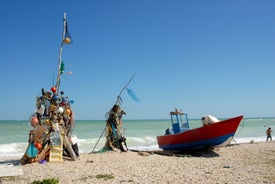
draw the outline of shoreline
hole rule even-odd
[[[125,152],[115,152],[111,151],[102,153],[83,153],[75,162],[65,158],[62,163],[50,163],[48,162],[44,164],[34,163],[21,166],[23,171],[23,175],[16,176],[2,177],[0,181],[3,183],[30,183],[34,181],[41,181],[45,179],[50,179],[55,178],[59,180],[59,183],[73,183],[77,184],[84,183],[225,183],[229,184],[238,183],[275,183],[275,141],[261,142],[231,144],[228,146],[205,151],[200,151],[195,154],[182,153],[171,155],[160,154],[150,151],[140,151],[136,150]],[[7,158],[0,158],[1,161]]]

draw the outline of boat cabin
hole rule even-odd
[[[183,132],[187,130],[189,130],[189,123],[188,118],[186,113],[181,113],[183,112],[179,111],[176,109],[175,111],[171,112],[170,112],[172,128],[166,130],[165,134],[167,135],[170,134],[174,134]]]

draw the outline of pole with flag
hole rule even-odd
[[[135,77],[135,73],[129,80],[127,83],[122,89],[117,97],[116,105],[120,105],[121,101],[122,101],[121,96],[124,90],[126,89],[128,94],[134,101],[139,102],[139,98],[136,96],[132,90],[127,88],[127,87],[134,78]]]
[[[64,42],[66,44],[70,44],[71,42],[71,38],[70,33],[69,33],[67,24],[66,13],[64,13],[63,24],[64,24],[63,26],[63,30],[62,39],[59,52],[58,65],[58,70],[56,83],[55,88],[56,86],[56,92],[58,95],[60,84],[60,80],[61,76],[65,69],[65,66],[63,61],[62,60],[62,54]]]

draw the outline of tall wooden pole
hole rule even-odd
[[[64,26],[63,30],[62,39],[59,52],[58,65],[58,71],[56,85],[55,84],[56,89],[56,93],[58,94],[60,85],[60,81],[61,73],[60,68],[61,70],[62,57],[62,53],[64,41],[65,37],[67,24],[66,17],[66,13],[64,13],[63,26]]]

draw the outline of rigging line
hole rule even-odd
[[[245,122],[245,118],[244,117],[241,123],[241,126],[237,133],[233,136],[235,137],[238,136],[242,131],[244,127]],[[237,144],[237,142],[233,137],[233,139]]]

